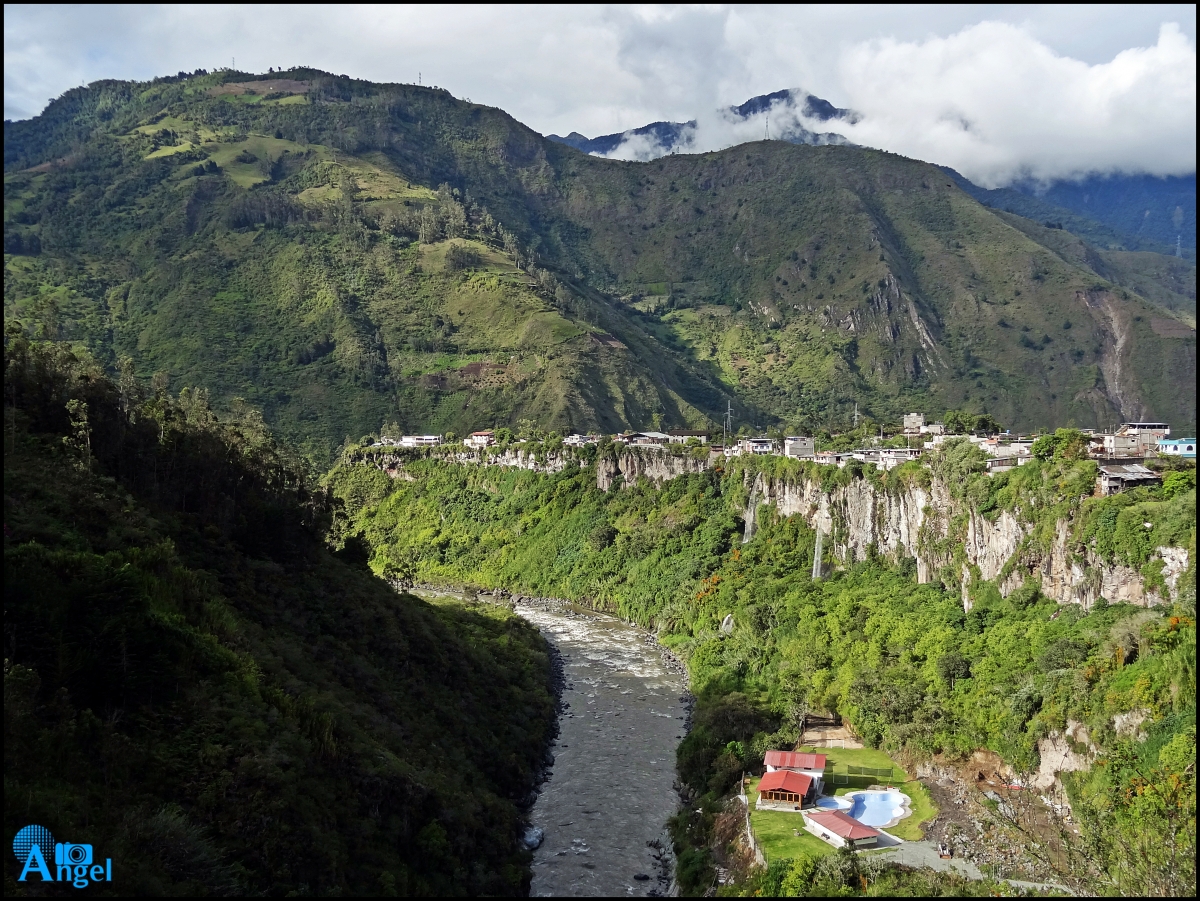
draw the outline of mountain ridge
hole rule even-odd
[[[127,354],[141,375],[212,388],[223,404],[243,397],[315,459],[327,459],[342,442],[396,419],[407,430],[456,432],[529,418],[561,431],[714,424],[731,401],[741,425],[811,430],[845,427],[856,407],[871,421],[894,421],[911,408],[937,415],[962,405],[1018,428],[1142,416],[1194,422],[1194,332],[1167,309],[1092,270],[1085,255],[1061,256],[1043,232],[1024,233],[978,203],[935,167],[878,150],[759,141],[723,151],[630,163],[600,159],[543,138],[500,111],[454,99],[444,90],[356,81],[310,70],[259,76],[226,72],[78,89],[30,122],[6,123],[6,318],[89,345],[110,367]],[[1140,284],[1166,278],[1186,294],[1187,274],[1161,273],[1138,259]]]

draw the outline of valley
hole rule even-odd
[[[5,122],[5,821],[10,833],[41,821],[112,851],[118,894],[642,895],[989,895],[1014,891],[1187,896],[1195,891],[1195,459],[1163,454],[1143,474],[1101,470],[1084,430],[1144,419],[1196,434],[1195,261],[1163,252],[1161,222],[1140,244],[1087,217],[1042,218],[1051,203],[981,192],[939,166],[815,134],[632,162],[600,158],[444,90],[294,69],[256,74],[225,69],[72,88],[31,119]],[[902,458],[840,456],[915,412],[958,422],[921,452],[894,434]],[[665,430],[719,434],[814,436],[807,458],[716,452]],[[965,433],[999,424],[1038,438],[1019,465],[999,466]],[[771,751],[827,757],[789,770],[758,806]],[[877,829],[850,816],[852,793],[891,791]],[[605,436],[649,427],[663,447],[641,448]],[[30,893],[14,858],[7,858],[5,894]],[[848,829],[840,842],[807,821],[815,812]],[[1091,201],[1062,190],[1048,196],[1074,209]]]

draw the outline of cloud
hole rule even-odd
[[[763,135],[765,121],[732,122],[717,111],[753,96],[795,86],[868,115],[857,127],[795,121],[813,131],[838,131],[855,141],[950,165],[991,184],[1027,171],[1042,176],[1116,167],[1155,172],[1195,170],[1195,7],[1113,6],[1062,7],[994,6],[845,7],[841,6],[625,7],[583,6],[292,6],[283,14],[276,6],[66,6],[9,4],[5,8],[5,117],[26,119],[70,87],[104,78],[136,79],[237,63],[246,72],[305,65],[372,80],[435,83],[462,97],[501,108],[542,133],[610,134],[657,121],[697,121],[690,148],[712,149]],[[784,120],[794,109],[772,111],[772,133]],[[1168,21],[1180,22],[1181,31],[1159,30]],[[629,152],[652,153],[654,148],[630,145]]]
[[[989,188],[1023,177],[1045,180],[1115,170],[1164,175],[1196,171],[1196,46],[1173,24],[1163,25],[1154,46],[1124,50],[1107,63],[1091,65],[1057,54],[1019,27],[991,22],[975,25],[949,37],[916,42],[873,41],[851,48],[840,61],[841,81],[850,104],[864,116],[858,124],[839,130],[855,142],[950,166]]]

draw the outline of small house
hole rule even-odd
[[[480,449],[495,445],[495,439],[494,432],[490,430],[472,432],[463,442],[468,448]]]
[[[785,456],[794,458],[811,459],[815,454],[815,439],[811,437],[797,436],[790,436],[785,438],[784,445],[784,452]]]
[[[775,750],[767,750],[764,755],[764,763],[768,773],[779,771],[789,771],[808,776],[812,779],[818,792],[822,789],[824,771],[827,763],[826,755],[821,754],[790,752]]]
[[[691,440],[695,440],[700,444],[707,444],[708,436],[706,432],[701,431],[679,430],[672,430],[667,433],[671,444],[686,444]]]
[[[762,437],[744,439],[738,442],[738,447],[741,453],[748,453],[758,455],[766,455],[775,453],[776,447],[776,443],[773,439]]]
[[[1095,436],[1092,440],[1098,439],[1104,456],[1112,457],[1127,456],[1139,456],[1144,454],[1142,440],[1138,434],[1106,434]]]
[[[1107,496],[1120,493],[1129,488],[1155,484],[1160,480],[1160,476],[1142,464],[1102,464],[1099,468],[1098,486],[1102,495]]]
[[[920,435],[926,426],[926,418],[924,413],[909,413],[904,415],[903,420],[903,430],[905,434]]]
[[[637,432],[627,433],[623,436],[629,445],[635,447],[662,447],[666,445],[670,442],[670,436],[665,433],[654,431],[646,431],[642,432]]]
[[[1166,456],[1178,456],[1191,459],[1196,459],[1196,438],[1185,438],[1181,439],[1160,439],[1157,443],[1157,450],[1159,454]]]
[[[778,805],[792,805],[795,810],[813,802],[817,793],[814,781],[810,776],[788,770],[775,770],[764,775],[758,784],[759,805],[763,807],[774,807]]]
[[[1123,424],[1118,434],[1124,436],[1130,436],[1136,438],[1139,443],[1139,452],[1143,454],[1156,450],[1157,441],[1169,437],[1170,429],[1168,423],[1158,422],[1132,422]]]
[[[834,847],[848,847],[852,849],[876,846],[881,835],[878,831],[856,820],[840,810],[813,809],[801,811],[808,831]]]

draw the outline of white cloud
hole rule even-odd
[[[872,41],[853,48],[841,58],[840,75],[849,103],[864,116],[858,124],[840,130],[854,142],[948,165],[987,187],[1005,184],[1022,175],[1046,180],[1116,169],[1162,175],[1196,171],[1196,50],[1176,25],[1163,25],[1155,46],[1123,50],[1109,63],[1091,65],[1056,54],[1022,29],[1002,23],[981,23],[951,36],[918,42]]]
[[[35,116],[51,98],[80,83],[106,78],[147,79],[156,75],[228,65],[233,56],[245,71],[306,65],[377,81],[425,82],[504,110],[542,133],[610,134],[656,121],[699,121],[690,146],[700,151],[760,137],[764,122],[729,122],[716,111],[759,94],[799,85],[839,106],[860,109],[869,116],[858,127],[803,122],[811,131],[840,130],[854,141],[954,166],[972,177],[994,182],[1023,171],[1044,175],[1119,168],[1156,172],[1195,170],[1195,6],[885,6],[585,7],[405,6],[35,6],[5,6],[5,117]],[[1172,20],[1181,23],[1182,32],[1159,30]]]

